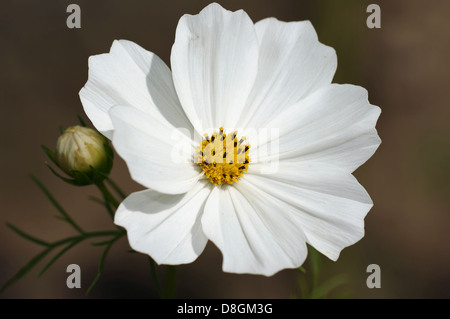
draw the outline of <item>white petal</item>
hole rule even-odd
[[[220,5],[213,3],[205,8],[197,15],[184,15],[180,20],[177,27],[175,42],[172,48],[171,63],[175,87],[182,105],[191,122],[197,130],[204,132],[208,129],[223,126],[227,128],[234,128],[237,121],[245,104],[257,73],[258,47],[254,25],[246,13],[241,10],[234,12],[223,9]]]
[[[114,126],[113,144],[117,152],[125,161],[134,180],[149,188],[168,194],[177,194],[186,192],[194,186],[202,174],[201,170],[193,161],[194,147],[191,140],[174,128],[164,122],[160,122],[150,115],[134,108],[130,107],[117,106],[111,109],[110,113]]]
[[[149,255],[159,264],[181,264],[193,262],[201,254],[208,240],[202,232],[200,220],[204,203],[210,191],[209,187],[205,187],[205,183],[199,183],[187,193],[180,195],[165,195],[152,190],[146,190],[134,193],[127,197],[118,208],[115,217],[115,224],[126,228],[130,245],[135,250]]]
[[[230,186],[215,187],[211,193],[206,203],[203,216],[201,221],[205,235],[220,249],[223,255],[223,270],[227,272],[240,273],[260,274],[270,276],[279,271],[286,268],[296,268],[304,262],[307,252],[304,235],[295,222],[295,216],[279,210],[275,201],[269,201],[263,198],[259,201],[255,201],[255,196],[252,188],[247,187],[240,180],[236,185]]]
[[[309,244],[333,260],[337,259],[341,250],[346,247],[355,243],[364,236],[364,218],[373,205],[369,196],[365,190],[351,174],[345,171],[329,165],[314,163],[289,163],[281,161],[277,172],[271,175],[260,175],[258,169],[260,165],[254,164],[251,170],[241,180],[253,185],[257,190],[258,196],[254,199],[262,198],[278,201],[279,211],[289,211],[299,219],[300,229],[305,235]]]
[[[124,40],[115,40],[109,53],[89,57],[89,77],[87,82],[80,92],[80,98],[86,113],[96,128],[111,139],[113,127],[108,114],[109,109],[115,105],[128,105],[149,113],[160,120],[165,119],[176,127],[192,128],[179,103],[174,87],[170,70],[164,62],[157,56],[132,42]]]
[[[253,150],[254,155],[252,160],[257,161],[271,160],[310,161],[328,163],[352,172],[371,157],[381,142],[376,130],[375,125],[381,111],[379,107],[369,104],[367,91],[359,86],[331,84],[318,90],[306,98],[297,103],[280,114],[267,124],[269,128],[277,128],[279,132],[279,140],[269,141],[278,147],[276,152],[264,151],[272,149],[268,145],[269,140],[259,139],[257,145]]]
[[[246,111],[240,126],[261,127],[271,118],[288,107],[322,86],[330,84],[337,67],[337,57],[334,49],[319,42],[313,26],[309,21],[291,22],[283,22],[273,18],[268,18],[257,22],[255,26],[259,42],[259,60],[257,77],[247,105]]]

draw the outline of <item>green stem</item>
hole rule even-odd
[[[150,257],[149,256],[149,260],[151,271],[151,273],[159,298],[163,298],[163,296],[160,283],[156,272],[155,264],[154,260]]]
[[[112,205],[116,210],[119,205],[119,203],[110,192],[105,185],[103,181],[102,182],[96,183],[96,185],[102,193],[106,201]]]
[[[170,265],[167,266],[166,279],[166,283],[165,298],[168,299],[174,299],[175,297],[176,283],[176,266]]]
[[[123,199],[127,198],[126,197],[126,194],[122,191],[116,183],[108,177],[106,177],[106,180],[119,196]]]
[[[318,251],[312,248],[310,254],[310,263],[312,279],[312,290],[314,290],[317,288],[319,281],[319,276],[321,264],[320,259],[320,255]]]

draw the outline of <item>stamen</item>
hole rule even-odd
[[[226,184],[231,184],[235,182],[247,172],[250,161],[248,154],[248,152],[250,145],[242,143],[246,140],[244,136],[237,142],[237,131],[234,131],[228,135],[224,133],[224,128],[220,126],[219,133],[215,132],[210,136],[206,134],[200,145],[197,149],[197,163],[204,170],[206,177],[215,185]]]

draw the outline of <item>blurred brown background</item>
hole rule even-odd
[[[327,0],[233,1],[217,1],[229,10],[244,9],[255,22],[270,15],[286,21],[311,20],[322,42],[337,49],[338,67],[334,82],[356,84],[368,89],[371,103],[381,106],[382,112],[377,128],[383,143],[375,155],[355,173],[374,201],[374,207],[366,218],[366,235],[359,243],[344,250],[336,263],[322,258],[321,279],[343,273],[350,279],[345,288],[352,298],[450,298],[450,272],[450,124],[450,62],[450,2],[446,0],[413,1],[403,0],[377,1],[349,0],[343,1]],[[108,52],[114,39],[129,39],[155,53],[168,63],[178,19],[185,13],[196,14],[210,2],[189,0],[165,1],[75,1],[81,8],[82,29],[68,29],[66,8],[72,1],[59,0],[31,1],[1,0],[0,5],[0,72],[1,138],[0,177],[0,286],[42,248],[19,237],[4,225],[7,221],[38,237],[51,241],[75,234],[70,227],[52,217],[58,213],[29,178],[28,173],[36,175],[80,224],[89,230],[112,229],[112,223],[104,210],[87,197],[98,193],[94,187],[76,188],[64,184],[52,175],[43,163],[47,160],[39,145],[44,144],[53,149],[59,133],[58,125],[69,126],[77,123],[76,114],[85,116],[77,94],[87,79],[87,62],[90,55]],[[237,275],[222,273],[220,252],[210,243],[196,262],[178,267],[178,296],[184,298],[288,298],[296,288],[297,270],[285,270],[272,277]],[[102,249],[85,243],[69,251],[41,277],[37,276],[44,263],[2,294],[0,298],[86,298],[85,291],[95,276]],[[127,240],[123,238],[111,249],[102,278],[88,298],[156,298],[147,260],[143,255],[129,253]],[[123,162],[117,156],[112,176],[128,193],[142,188],[131,180]],[[80,265],[82,272],[82,288],[70,290],[66,286],[66,266],[72,263]],[[373,263],[381,266],[381,289],[367,289],[366,266]],[[366,8],[372,2],[381,6],[381,29],[368,29]],[[165,267],[158,267],[158,273],[164,277]]]

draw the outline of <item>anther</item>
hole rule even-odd
[[[197,156],[198,164],[203,170],[206,176],[214,185],[231,184],[238,181],[246,171],[250,159],[247,154],[247,152],[251,145],[245,145],[239,146],[247,139],[243,136],[238,142],[237,131],[232,131],[231,133],[225,134],[223,127],[220,127],[219,134],[217,131],[209,136],[205,134],[197,150]],[[210,156],[217,156],[216,148],[219,147],[218,152],[223,154],[223,159],[229,157],[230,161],[226,160],[222,160],[217,162]],[[214,143],[217,137],[219,139],[218,143]],[[211,150],[210,150],[206,147],[211,147]],[[235,156],[237,152],[238,157]],[[208,144],[213,144],[209,146]]]

